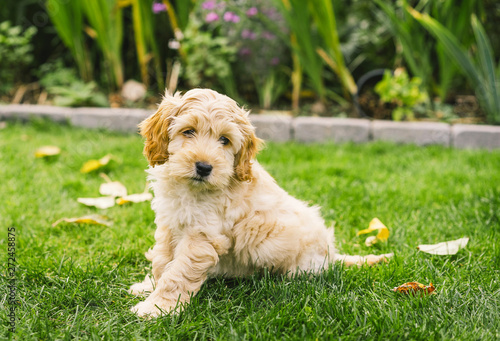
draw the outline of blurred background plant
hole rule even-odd
[[[20,26],[14,26],[8,21],[0,22],[0,94],[11,92],[15,84],[27,80],[19,76],[26,74],[27,69],[34,60],[33,49],[31,42],[32,38],[36,32],[36,27],[30,27],[25,30]]]
[[[0,100],[4,102],[70,105],[153,106],[167,86],[171,92],[196,86],[214,88],[255,109],[284,109],[295,114],[358,116],[352,101],[358,101],[367,117],[389,119],[421,119],[499,123],[499,99],[497,83],[500,52],[500,5],[497,0],[375,0],[309,0],[43,0],[27,0],[20,2],[6,1],[0,8],[0,59]],[[401,67],[407,69],[408,87],[413,86],[412,79],[420,79],[419,92],[426,94],[428,100],[418,105],[411,105],[400,100],[385,101],[375,88],[378,81],[396,86],[396,79],[376,77],[358,87],[359,79],[374,69],[396,70]],[[148,90],[143,100],[124,99],[123,88],[129,79],[139,81]],[[55,84],[47,73],[54,73],[53,79],[67,77],[65,82]]]
[[[410,78],[406,70],[402,68],[398,68],[392,73],[387,70],[384,75],[381,81],[377,83],[374,90],[379,95],[382,102],[387,103],[395,104],[395,108],[392,112],[392,119],[396,121],[400,121],[404,119],[409,120],[415,120],[414,107],[417,105],[428,101],[427,93],[421,89],[422,80],[417,77]]]

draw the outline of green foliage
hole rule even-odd
[[[428,96],[421,88],[422,81],[419,77],[414,77],[410,79],[406,70],[400,68],[395,70],[394,75],[393,76],[389,70],[385,72],[382,80],[376,85],[374,89],[384,103],[392,103],[397,105],[392,114],[394,120],[399,121],[405,118],[410,120],[414,118],[413,108],[418,104],[428,101]]]
[[[104,94],[98,91],[97,83],[93,82],[84,82],[78,78],[73,69],[63,67],[60,61],[53,64],[46,64],[42,65],[39,72],[40,76],[40,83],[46,90],[49,94],[54,96],[53,100],[55,105],[75,107],[78,106],[97,106],[104,107],[109,106],[108,100]]]
[[[449,63],[449,59],[444,52],[442,42],[430,40],[427,33],[412,16],[408,14],[404,7],[408,4],[407,0],[396,1],[393,5],[389,1],[376,0],[377,5],[385,12],[388,25],[395,39],[396,49],[402,56],[411,73],[421,78],[424,86],[429,95],[437,94],[444,103],[452,86],[459,75],[459,71],[453,63]],[[473,39],[468,20],[470,13],[477,12],[481,4],[476,0],[466,0],[457,5],[455,0],[434,1],[418,0],[416,5],[421,11],[432,13],[455,35],[461,37],[462,42],[469,47]]]
[[[467,78],[475,90],[481,105],[487,114],[490,122],[496,124],[500,124],[500,87],[498,84],[497,79],[500,68],[500,62],[496,65],[495,58],[490,41],[484,30],[480,22],[474,14],[471,15],[471,24],[476,42],[475,51],[471,57],[467,50],[460,42],[461,37],[456,36],[436,20],[426,14],[422,14],[409,7],[407,9],[411,15],[431,33],[443,46],[443,50],[447,54],[448,58],[459,66],[460,70]]]
[[[225,90],[231,97],[235,90],[229,89],[227,81],[233,78],[231,63],[235,61],[237,50],[235,46],[230,46],[228,38],[220,36],[213,37],[212,33],[200,30],[201,26],[197,21],[192,20],[184,33],[184,37],[182,41],[183,50],[186,54],[184,69],[184,75],[192,87],[205,87]]]
[[[108,75],[108,80],[111,86],[118,89],[122,87],[124,80],[122,45],[123,39],[123,19],[122,10],[117,0],[91,0],[87,1],[81,0],[76,1],[82,1],[82,7],[86,17],[92,29],[92,36],[96,41],[102,54],[103,60],[103,68]]]
[[[84,81],[89,81],[93,78],[92,71],[92,66],[89,52],[85,44],[84,22],[84,18],[82,6],[82,0],[73,0],[69,1],[63,0],[46,0],[46,9],[55,28],[64,45],[70,50],[78,68],[80,76]]]
[[[0,94],[5,93],[10,91],[16,82],[20,81],[20,76],[27,71],[27,67],[33,62],[34,57],[32,53],[33,49],[31,43],[31,39],[37,31],[35,27],[31,27],[23,31],[21,26],[12,26],[8,20],[4,22],[0,23]]]

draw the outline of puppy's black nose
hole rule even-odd
[[[199,176],[204,177],[208,176],[211,172],[213,168],[211,165],[203,162],[196,162],[196,171]]]

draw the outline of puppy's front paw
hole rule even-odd
[[[145,295],[151,293],[154,289],[153,284],[154,282],[152,278],[148,275],[147,274],[143,282],[137,283],[131,286],[129,290],[128,291],[129,293],[137,296],[141,295]]]
[[[176,310],[177,302],[175,301],[170,301],[162,299],[157,299],[153,300],[147,299],[144,301],[139,303],[130,309],[140,317],[151,318],[155,318],[162,315],[166,315],[172,313],[178,312],[179,308],[178,306]]]

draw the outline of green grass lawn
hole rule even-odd
[[[77,203],[77,197],[97,197],[102,178],[96,174],[81,174],[79,170],[85,161],[111,154],[117,159],[104,168],[109,177],[126,185],[131,193],[143,192],[147,164],[142,155],[142,139],[138,136],[63,127],[41,121],[25,125],[9,123],[0,133],[0,248],[6,264],[7,228],[16,227],[17,290],[18,300],[16,334],[18,340],[131,339],[237,340],[301,339],[378,339],[433,340],[437,339],[492,340],[500,338],[500,152],[454,150],[440,147],[423,148],[382,143],[333,145],[268,144],[258,159],[289,193],[312,204],[319,204],[328,224],[334,224],[338,246],[343,253],[360,254],[395,252],[395,257],[388,263],[372,267],[344,268],[340,265],[316,277],[301,276],[291,279],[264,274],[242,279],[209,279],[187,309],[179,315],[144,321],[128,311],[139,299],[125,292],[130,285],[141,280],[150,268],[143,254],[153,243],[154,215],[148,202],[96,210]],[[454,256],[434,256],[418,252],[415,246],[461,238],[470,237],[469,245]],[[356,237],[356,231],[366,228],[375,216],[389,227],[391,234],[387,243],[368,248],[364,244],[365,236]],[[65,224],[52,228],[51,223],[63,217],[75,217],[94,213],[104,214],[114,221],[111,227]],[[410,281],[435,284],[437,295],[422,297],[400,296],[391,288]],[[2,318],[0,339],[8,338],[6,272],[2,271],[0,314]],[[34,159],[34,151],[42,145],[56,145],[62,148],[61,156],[51,160]]]

